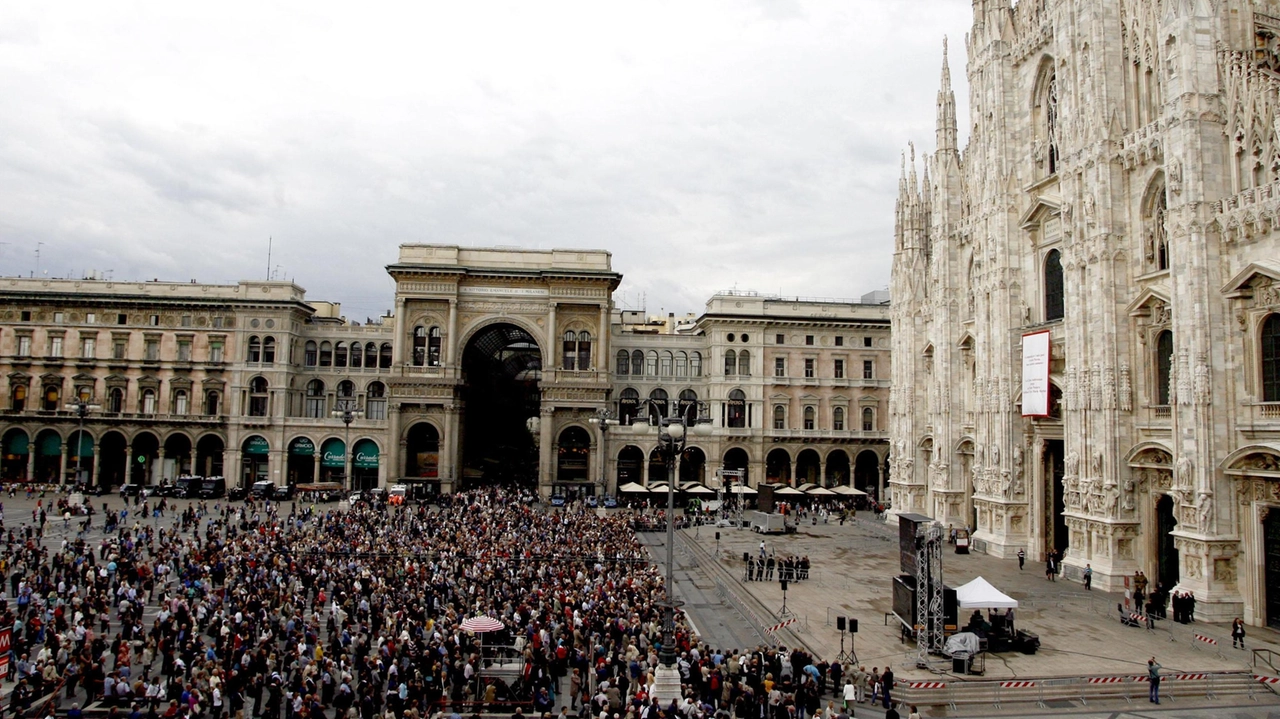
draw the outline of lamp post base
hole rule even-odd
[[[654,670],[655,680],[651,696],[659,701],[659,706],[664,709],[670,705],[673,699],[678,701],[682,698],[681,687],[681,676],[679,670],[674,666],[669,667],[660,665]]]

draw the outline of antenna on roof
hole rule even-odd
[[[267,280],[271,280],[271,264],[272,246],[273,238],[269,236],[268,252],[267,259]]]

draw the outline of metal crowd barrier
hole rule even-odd
[[[937,680],[901,681],[895,696],[908,704],[942,706],[955,710],[961,705],[988,705],[1000,709],[1004,703],[1033,702],[1041,709],[1048,709],[1048,701],[1077,701],[1086,707],[1090,701],[1113,699],[1132,704],[1134,694],[1143,695],[1147,693],[1148,680],[1146,675],[1121,674],[1060,678],[1036,678],[974,681],[943,678]],[[1280,677],[1272,677],[1241,671],[1223,672],[1171,673],[1161,677],[1161,698],[1176,702],[1179,697],[1187,698],[1199,695],[1213,700],[1225,694],[1245,694],[1252,700],[1257,701],[1256,693],[1263,690],[1280,694]]]

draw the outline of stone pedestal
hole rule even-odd
[[[674,667],[658,666],[655,671],[655,682],[652,693],[652,697],[657,699],[660,707],[667,708],[673,700],[679,700],[681,696],[681,677],[678,669]]]

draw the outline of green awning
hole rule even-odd
[[[300,456],[314,456],[315,452],[315,446],[312,440],[305,437],[301,437],[294,440],[290,447],[290,454]]]
[[[15,429],[8,433],[5,439],[4,450],[4,454],[25,455],[29,453],[29,438],[25,431],[19,429]]]
[[[88,457],[93,455],[93,438],[86,432],[79,432],[78,437],[79,450],[77,453],[75,437],[68,441],[68,452],[71,457],[79,456],[84,457]]]
[[[342,440],[333,438],[323,443],[321,464],[323,467],[336,468],[343,468],[345,461],[345,446]]]
[[[270,449],[268,441],[264,438],[260,436],[253,436],[246,440],[242,446],[243,453],[249,455],[267,455]]]
[[[362,439],[353,446],[353,467],[360,469],[376,469],[379,465],[379,450],[375,442],[370,439]]]
[[[39,444],[39,454],[43,456],[60,456],[62,452],[62,440],[60,436],[53,432],[47,432],[40,437]]]

